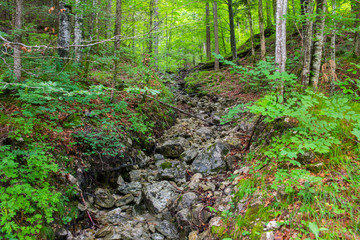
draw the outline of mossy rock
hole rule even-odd
[[[227,231],[226,227],[222,226],[212,226],[211,229],[211,233],[216,236],[220,239],[226,238],[230,238],[229,234],[225,232]]]
[[[167,169],[172,168],[172,163],[170,162],[165,161],[164,163],[160,164],[160,167],[163,169]]]

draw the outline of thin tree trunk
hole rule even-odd
[[[258,8],[259,22],[260,36],[261,54],[261,60],[265,61],[267,59],[265,58],[266,52],[265,37],[264,30],[264,26],[263,9],[263,5],[262,0],[258,0]]]
[[[17,43],[21,43],[21,33],[18,31],[21,31],[22,27],[22,22],[23,0],[16,0],[15,3],[15,7],[14,20],[15,30],[17,31],[14,38],[16,44]],[[13,54],[14,62],[14,73],[17,81],[20,82],[21,80],[21,73],[22,69],[21,62],[21,46],[19,45],[15,45],[14,48],[14,56]]]
[[[207,60],[210,61],[212,57],[211,56],[211,41],[210,24],[210,15],[209,4],[207,1],[206,6],[206,52]]]
[[[82,48],[77,46],[80,45],[81,45],[83,40],[83,28],[82,30],[83,24],[83,16],[82,11],[80,6],[81,0],[77,0],[75,1],[76,7],[75,21],[74,32],[74,36],[75,54],[75,60],[79,63],[82,57]]]
[[[69,53],[70,37],[70,23],[69,12],[69,8],[66,7],[64,2],[63,1],[59,3],[60,7],[60,13],[59,30],[59,34],[58,47],[59,45],[58,53],[61,58],[65,58],[68,57]]]
[[[360,56],[360,34],[359,32],[355,32],[355,43],[354,52],[356,56]],[[357,20],[355,24],[356,29],[359,25],[360,19],[360,4],[358,3],[356,3],[356,7],[354,7],[354,8],[356,12],[356,16]]]
[[[232,59],[235,60],[237,59],[236,39],[235,34],[234,16],[233,9],[233,2],[232,0],[228,0],[229,19],[230,33],[230,39],[232,55]]]
[[[319,77],[320,73],[321,63],[323,51],[324,37],[324,33],[325,17],[327,2],[326,0],[318,0],[317,5],[316,14],[317,12],[317,18],[315,24],[316,34],[315,32],[314,48],[314,52],[312,60],[311,71],[312,69],[312,75],[310,79],[310,81],[312,84],[314,89],[316,90],[318,86]]]
[[[120,48],[121,44],[121,37],[122,17],[122,0],[116,0],[116,9],[115,26],[114,37],[115,35],[114,50],[114,69],[113,76],[112,89],[114,89],[117,78],[118,72],[118,61],[118,52]],[[111,101],[113,100],[114,92],[114,90],[112,90],[111,95]]]
[[[304,55],[303,62],[303,67],[301,75],[301,81],[304,88],[305,88],[309,85],[310,81],[310,72],[311,60],[313,44],[313,39],[312,41],[313,33],[313,22],[311,19],[312,13],[313,15],[314,8],[313,6],[314,0],[305,0],[303,5],[304,11],[304,15],[306,15],[306,20],[303,29],[303,51]]]
[[[221,31],[221,37],[223,45],[223,51],[226,56],[227,54],[227,52],[225,39],[224,28],[221,27],[220,29]],[[221,20],[222,22],[221,17],[218,17],[220,27],[221,25],[222,27]]]
[[[108,0],[108,3],[106,11],[107,13],[107,18],[106,16],[107,22],[105,23],[106,27],[106,38],[111,38],[111,31],[113,24],[112,7],[112,0]]]
[[[256,57],[255,49],[254,36],[253,26],[252,22],[251,5],[250,0],[247,0],[247,13],[249,25],[250,31],[251,46],[252,54],[253,61],[255,61]]]
[[[94,28],[96,28],[97,16],[97,12],[96,8],[97,0],[92,0],[92,11],[90,19],[89,23],[88,21],[89,27],[89,31],[90,39],[92,40],[94,32]]]
[[[238,38],[239,45],[241,42],[241,32],[240,23],[238,19],[237,24],[239,37]]]
[[[336,14],[336,0],[332,0],[332,3],[333,27],[331,39],[331,57],[332,63],[330,63],[330,67],[332,71],[331,73],[330,80],[330,92],[333,93],[335,85],[334,85],[336,78],[336,22],[334,18],[335,18]]]
[[[215,53],[218,54],[219,54],[219,47],[218,30],[218,21],[217,4],[217,0],[215,0],[213,4],[213,8],[214,26],[214,37]],[[215,70],[219,70],[220,68],[219,58],[215,58],[215,64],[214,66]]]
[[[267,0],[265,0],[266,4],[267,21],[267,28],[273,27],[272,26],[271,11],[269,1]]]
[[[149,23],[149,39],[148,50],[150,55],[152,55],[153,49],[153,8],[154,0],[150,0],[150,12],[149,16],[150,14]]]
[[[277,4],[277,0],[272,0],[273,6],[273,13],[274,21],[276,24],[277,18],[276,18]]]
[[[159,27],[158,14],[159,16],[158,9],[158,0],[154,0],[154,53],[155,65],[157,68],[158,64],[158,51],[159,39],[158,35]]]

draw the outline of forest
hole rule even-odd
[[[100,239],[109,240],[227,240],[248,239],[255,240],[360,239],[360,0],[354,0],[136,0],[0,0],[0,239],[22,240],[43,239],[70,240]]]

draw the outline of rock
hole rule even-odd
[[[116,207],[120,207],[128,204],[134,201],[134,198],[132,194],[128,194],[126,195],[121,197],[115,200],[115,205]]]
[[[108,235],[113,234],[114,229],[113,226],[105,226],[103,227],[96,232],[95,237],[98,238],[103,238],[107,236]]]
[[[196,193],[192,192],[187,192],[179,198],[180,200],[178,202],[177,209],[180,210],[186,208],[190,208],[194,202],[196,202],[198,198],[198,195]]]
[[[118,224],[124,222],[122,221],[126,221],[126,213],[123,213],[121,209],[122,208],[117,208],[113,210],[107,213],[106,212],[105,220],[110,223],[113,224]]]
[[[124,184],[125,182],[122,176],[120,174],[117,180],[117,184],[120,185]]]
[[[118,192],[125,195],[130,193],[135,196],[139,196],[141,193],[142,186],[140,182],[133,182],[129,183],[125,183],[121,185],[118,186]]]
[[[55,232],[55,239],[58,240],[68,240],[73,239],[73,237],[70,231],[64,228],[61,228],[56,231]]]
[[[274,240],[275,238],[275,236],[273,232],[265,232],[261,235],[261,239],[259,240]]]
[[[104,238],[104,240],[132,240],[136,239],[147,240],[151,240],[151,238],[149,234],[145,228],[140,224],[137,223],[139,222],[130,222],[125,224],[123,224],[115,227],[115,234],[109,238]]]
[[[202,204],[198,204],[192,209],[191,213],[192,217],[192,223],[196,225],[206,224],[209,220],[211,216],[211,213],[207,211],[207,210]]]
[[[154,157],[155,161],[164,160],[165,160],[165,157],[163,155],[159,154],[155,154]]]
[[[186,181],[186,169],[184,165],[179,161],[168,161],[160,160],[162,161],[157,161],[156,164],[160,178],[166,180],[173,180],[178,183],[185,183]]]
[[[149,158],[151,157],[146,156],[144,152],[140,151],[138,151],[136,159],[137,160],[137,164],[142,168],[148,165],[151,159]]]
[[[198,231],[195,231],[195,230],[191,232],[188,237],[188,240],[198,240]]]
[[[166,220],[160,222],[160,224],[156,226],[156,230],[162,234],[163,235],[167,237],[167,239],[179,239],[179,234],[174,224],[173,224]]]
[[[115,200],[111,193],[107,190],[100,188],[98,188],[95,192],[95,204],[103,208],[111,208],[114,206],[115,202]]]
[[[192,168],[193,172],[194,172],[206,173],[217,172],[223,169],[226,169],[226,164],[224,160],[224,156],[229,152],[229,147],[228,145],[221,142],[222,141],[217,141],[216,143],[207,150],[203,150],[199,153],[195,159],[192,164]]]
[[[174,158],[178,158],[184,152],[184,148],[186,144],[186,140],[183,138],[178,138],[174,140],[169,140],[160,145],[157,149],[158,153],[159,152],[166,157]]]
[[[264,231],[277,230],[280,226],[279,227],[276,221],[270,221],[266,226],[264,229]]]
[[[191,147],[188,149],[180,155],[180,159],[184,161],[188,164],[191,164],[192,162],[198,154],[199,152],[199,150],[198,149],[194,147]]]
[[[192,229],[191,218],[191,214],[189,209],[187,208],[185,208],[176,213],[176,216],[175,214],[177,224],[181,230],[182,234],[183,235],[187,236],[190,232]]]
[[[144,192],[146,201],[147,201],[149,205],[148,206],[149,210],[150,210],[155,213],[159,213],[163,211],[164,209],[168,207],[172,200],[178,196],[178,193],[177,193],[175,188],[167,181],[162,181],[162,182],[151,184],[145,187],[145,191]]]
[[[215,184],[214,184],[210,182],[206,182],[202,184],[200,184],[200,186],[203,190],[203,191],[207,192],[205,191],[215,191],[216,187]]]
[[[201,181],[200,179],[204,177],[203,176],[201,173],[197,173],[195,174],[191,177],[190,182],[188,186],[191,189],[196,189],[198,188]]]
[[[214,115],[213,118],[213,123],[216,124],[220,124],[221,120],[222,119],[218,116]]]
[[[154,233],[152,236],[152,240],[163,240],[166,238],[164,236],[158,233]]]
[[[197,131],[196,129],[196,133],[202,136],[202,138],[203,136],[205,140],[208,140],[212,138],[213,134],[213,132],[211,128],[206,127],[203,127],[199,128]]]
[[[220,218],[222,217],[215,217],[211,219],[209,223],[209,227],[210,229],[214,226],[218,227],[221,226],[222,219]]]
[[[313,161],[316,157],[314,153],[309,151],[310,152],[306,152],[303,154],[298,154],[297,157],[297,161],[298,161],[303,164],[307,164]]]

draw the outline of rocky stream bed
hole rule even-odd
[[[229,210],[231,201],[241,176],[248,173],[250,169],[242,164],[244,154],[239,149],[245,149],[255,123],[243,121],[235,127],[230,125],[220,125],[220,116],[224,115],[229,108],[239,103],[225,98],[215,98],[190,96],[182,90],[183,83],[177,82],[171,85],[178,104],[185,104],[191,107],[191,112],[195,114],[197,118],[184,115],[176,120],[176,124],[166,131],[161,138],[156,139],[156,146],[154,154],[147,155],[139,150],[136,159],[136,164],[127,168],[125,178],[123,172],[117,175],[117,187],[113,188],[98,187],[93,195],[85,196],[78,206],[80,210],[85,216],[82,222],[90,222],[89,218],[96,222],[93,228],[84,228],[73,234],[65,228],[57,232],[57,239],[79,240],[83,239],[126,240],[168,240],[185,239],[194,240],[217,239],[211,233],[212,226],[220,226],[221,218],[208,209],[208,205],[219,211]],[[244,201],[235,207],[240,211],[250,204],[254,205],[259,204],[256,199],[251,202]],[[228,180],[232,174],[239,176],[234,179]]]

